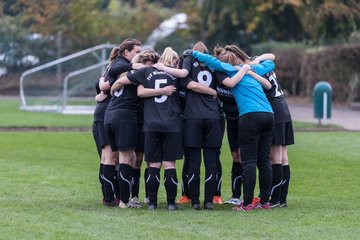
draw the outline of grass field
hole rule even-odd
[[[57,113],[35,112],[23,111],[19,109],[19,100],[11,99],[1,99],[0,102],[1,117],[0,118],[0,127],[87,127],[91,126],[93,119],[93,115],[65,115]]]
[[[0,118],[0,127],[75,127],[90,127],[92,123],[93,119],[93,115],[65,115],[57,113],[39,112],[33,112],[23,111],[19,109],[19,100],[11,99],[1,99],[0,102],[1,117]],[[294,121],[294,128],[299,129],[312,129],[323,128],[325,127],[320,127],[315,123],[310,123],[298,122]],[[326,128],[341,128],[338,126],[330,125]]]
[[[103,208],[97,177],[98,169],[98,160],[91,133],[67,132],[58,133],[48,132],[0,132],[0,230],[0,239],[221,239],[358,239],[360,234],[360,204],[358,200],[360,172],[360,133],[342,132],[296,132],[296,145],[289,147],[292,175],[287,209],[276,209],[269,211],[254,211],[246,213],[232,212],[228,205],[216,205],[214,211],[194,211],[188,206],[183,206],[178,212],[169,212],[165,210],[165,194],[163,185],[159,188],[160,205],[158,211],[150,212],[145,208],[139,209]],[[223,198],[230,198],[230,153],[225,139],[222,152],[223,172]],[[140,193],[143,199],[143,180]],[[178,165],[180,174],[182,161]]]

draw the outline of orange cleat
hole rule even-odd
[[[222,197],[220,196],[214,196],[213,199],[213,203],[216,204],[223,204]]]
[[[180,197],[177,201],[178,204],[186,204],[191,202],[191,199],[186,196],[184,196],[184,195]]]
[[[255,197],[254,199],[253,197],[252,204],[253,206],[254,204],[254,206],[260,203],[260,198],[259,197]]]

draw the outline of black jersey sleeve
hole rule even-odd
[[[131,70],[132,68],[132,63],[131,63],[127,60],[124,58],[119,58],[115,60],[115,61],[108,70],[109,80],[110,85],[111,85],[116,81],[120,74]]]
[[[189,56],[185,57],[185,58],[182,65],[182,69],[185,69],[189,71],[187,72],[191,72],[192,58],[192,56]]]
[[[224,73],[217,71],[216,72],[216,76],[217,82],[219,85],[222,84],[223,81],[227,78],[229,77]]]
[[[144,85],[144,81],[146,81],[146,78],[144,73],[145,69],[144,67],[143,69],[141,69],[135,72],[128,74],[127,76],[130,82],[135,85],[142,85],[140,84]]]
[[[192,81],[191,77],[189,76],[186,77],[181,79],[179,79],[179,86],[184,89],[187,89],[188,84]]]

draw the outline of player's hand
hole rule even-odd
[[[167,96],[171,95],[176,91],[176,87],[172,85],[168,85],[170,86],[167,86],[163,88],[161,88],[162,94],[163,95],[167,95]]]
[[[104,101],[107,97],[107,95],[102,92],[100,93],[99,94],[95,96],[95,100],[98,102],[100,102]]]
[[[163,63],[159,62],[157,63],[152,65],[153,67],[159,70],[164,70],[165,66]]]

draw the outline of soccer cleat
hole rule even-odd
[[[277,203],[270,202],[270,208],[275,208],[280,207],[280,202],[275,202]]]
[[[170,211],[174,211],[178,210],[178,208],[176,204],[168,204],[167,206],[167,210]]]
[[[268,210],[271,209],[270,203],[268,202],[267,202],[263,204],[262,205],[259,201],[255,206],[254,204],[254,208],[257,209],[264,209]]]
[[[223,204],[222,197],[220,196],[214,196],[213,199],[213,203],[216,204]]]
[[[191,202],[191,199],[184,195],[182,196],[178,199],[176,203],[181,204],[186,204]]]
[[[118,205],[116,201],[115,203],[115,200],[109,202],[107,201],[103,201],[103,205],[107,207],[114,207]]]
[[[138,198],[136,197],[134,197],[130,199],[130,202],[132,206],[132,208],[141,208],[142,207]]]
[[[193,204],[192,207],[194,210],[201,210],[201,208],[200,204],[196,203],[197,204]]]
[[[150,204],[149,202],[148,209],[148,210],[152,211],[156,210],[157,206],[154,204]]]
[[[243,205],[243,201],[241,204],[236,206],[232,208],[232,211],[241,211],[245,212],[250,211],[254,209],[254,205],[253,204],[249,204],[246,206]]]
[[[254,199],[253,197],[252,203],[254,206],[259,203],[260,203],[260,197],[255,197]]]
[[[240,205],[242,202],[239,198],[231,198],[223,203],[227,204]]]
[[[115,198],[114,201],[118,206],[120,202],[120,199],[119,198]]]
[[[214,204],[212,202],[208,202],[204,204],[204,210],[213,210],[214,208]]]
[[[130,201],[127,203],[123,203],[125,202],[120,201],[119,206],[118,204],[119,208],[125,209],[126,208],[132,208],[132,206],[130,202]]]
[[[286,208],[287,206],[287,202],[285,201],[286,202],[281,202],[279,205],[280,208]]]

